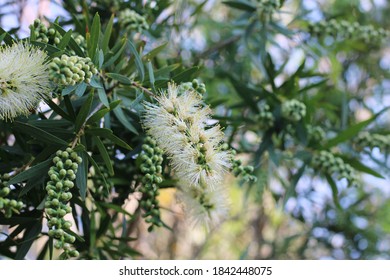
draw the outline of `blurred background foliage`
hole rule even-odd
[[[102,80],[107,90],[108,101],[99,96],[101,102],[109,102],[112,108],[105,118],[110,121],[113,133],[135,149],[129,152],[109,141],[104,143],[112,161],[112,170],[106,179],[110,188],[116,189],[114,198],[95,188],[97,177],[90,173],[86,203],[75,200],[71,202],[84,209],[78,217],[83,225],[85,240],[75,242],[81,258],[210,259],[388,259],[390,255],[390,174],[389,170],[390,132],[390,94],[390,44],[388,31],[390,6],[385,0],[357,0],[319,1],[309,0],[156,1],[88,0],[38,1],[2,1],[0,7],[0,26],[12,36],[29,37],[28,25],[37,17],[57,22],[62,28],[86,36],[98,12],[102,33],[112,25],[112,32],[104,61],[110,60],[122,47],[123,38],[128,37],[134,46],[124,57],[130,55],[129,68],[116,65],[101,66],[107,74]],[[226,180],[231,198],[231,212],[224,222],[208,231],[189,226],[176,203],[171,181],[167,180],[158,197],[161,210],[161,219],[167,227],[157,227],[150,233],[138,210],[136,194],[130,191],[129,184],[137,172],[132,156],[139,152],[143,129],[139,123],[140,101],[150,98],[142,93],[165,88],[168,81],[189,82],[195,78],[206,85],[205,101],[213,107],[215,119],[224,127],[227,143],[237,151],[237,158],[255,167],[256,182],[252,184],[229,175]],[[40,217],[39,210],[34,209],[10,222],[0,216],[4,238],[0,237],[0,254],[7,257],[48,258],[47,236],[34,229],[34,222]],[[27,160],[25,154],[15,154],[5,140],[9,124],[0,121],[1,132],[0,169],[4,172],[21,165]],[[72,128],[65,123],[62,128],[44,127],[51,133],[65,140],[72,133]],[[87,94],[73,88],[79,96],[65,106],[72,106],[77,111],[86,100]],[[97,165],[107,164],[98,154],[102,150],[87,138],[84,146],[97,154]],[[368,131],[370,135],[381,135],[380,141],[362,140],[362,131]],[[31,206],[37,206],[43,197],[30,194]],[[328,151],[340,160],[321,157],[321,151]],[[137,13],[140,18],[122,14],[127,8]],[[28,225],[15,231],[12,227],[21,222]],[[56,147],[47,146],[46,155],[55,152]],[[40,127],[38,120],[29,118],[28,123]],[[25,251],[15,256],[15,245]],[[118,108],[115,101],[120,99],[122,103]],[[44,110],[55,110],[50,106]],[[37,242],[26,242],[31,238]]]

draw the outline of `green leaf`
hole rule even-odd
[[[63,146],[65,146],[69,144],[65,141],[41,129],[31,125],[17,121],[15,121],[13,125],[14,128],[22,133],[31,135],[33,137],[41,141],[47,143],[52,144],[54,143]]]
[[[110,66],[116,62],[116,61],[121,55],[125,49],[126,47],[126,39],[123,39],[119,42],[122,44],[118,51],[114,52],[114,55],[106,55],[105,60],[104,58],[105,63],[103,64],[102,68],[105,68]]]
[[[33,243],[38,236],[41,232],[42,228],[42,224],[41,221],[32,224],[31,226],[27,227],[23,237],[23,240],[18,247],[16,254],[15,259],[20,260],[24,258],[27,253],[30,249]]]
[[[95,141],[100,154],[107,168],[109,175],[114,175],[114,172],[110,157],[103,143],[100,139],[100,138],[96,136],[94,139]]]
[[[149,60],[147,63],[148,69],[149,79],[151,84],[154,91],[156,91],[154,83],[155,83],[155,79],[153,69],[152,63]]]
[[[72,30],[69,30],[69,31],[65,33],[60,42],[58,45],[58,48],[62,50],[64,50],[67,46],[69,43],[72,34]]]
[[[283,205],[284,207],[288,200],[288,199],[296,194],[296,187],[306,168],[306,164],[303,164],[300,168],[293,176],[291,180],[291,183],[288,189],[287,190],[285,195],[283,199]]]
[[[8,45],[11,45],[15,43],[15,41],[9,33],[4,30],[4,29],[0,27],[0,34],[4,35],[4,39],[3,37],[4,42]]]
[[[94,114],[87,120],[87,124],[92,124],[97,121],[98,121],[104,117],[109,111],[110,113],[110,109],[108,108],[104,108],[98,111]]]
[[[86,151],[78,152],[78,154],[82,159],[82,161],[78,168],[76,175],[76,183],[79,190],[80,195],[83,201],[86,197],[87,185],[88,163],[88,157]]]
[[[123,75],[115,73],[106,73],[106,75],[110,78],[114,80],[116,80],[125,85],[130,85],[132,84],[132,80],[129,80],[131,79]]]
[[[9,182],[8,181],[8,185],[11,185],[25,181],[32,178],[41,177],[45,177],[47,174],[47,172],[52,164],[52,158],[49,159],[43,162],[39,163],[28,169],[22,172],[11,178]]]
[[[243,0],[236,0],[234,1],[223,1],[222,3],[233,8],[250,12],[255,12],[256,10],[256,6],[251,3],[251,2]]]
[[[326,174],[325,175],[325,176],[331,188],[333,197],[333,200],[337,208],[341,210],[342,208],[339,202],[338,194],[339,196],[339,194],[337,186],[333,179],[330,175]]]
[[[115,16],[116,15],[112,14],[109,21],[107,25],[103,36],[103,40],[102,43],[101,48],[103,51],[103,53],[106,53],[108,49],[110,39],[112,31],[113,25],[113,23]]]
[[[100,17],[98,13],[96,13],[93,19],[92,25],[91,28],[90,38],[88,48],[88,52],[89,56],[93,61],[96,53],[100,35],[101,29]]]
[[[107,186],[107,182],[105,177],[101,170],[100,170],[99,166],[93,158],[87,153],[86,154],[88,157],[89,162],[91,163],[94,168],[95,171],[97,175],[101,177],[103,181],[105,186]]]
[[[69,94],[75,90],[78,86],[79,85],[70,85],[72,86],[68,86],[63,89],[61,93],[62,96],[65,96]]]
[[[83,95],[85,92],[87,88],[87,84],[84,82],[80,83],[76,88],[75,93],[78,97],[84,96]]]
[[[144,70],[144,66],[142,62],[142,60],[137,50],[134,45],[131,41],[130,39],[127,40],[127,44],[128,46],[130,51],[134,56],[137,70],[140,76],[140,80],[143,81],[144,79],[145,74]]]
[[[45,101],[54,112],[58,115],[64,118],[65,119],[70,120],[68,121],[73,122],[73,119],[61,108],[50,99],[45,99]]]
[[[87,118],[91,108],[94,96],[93,93],[90,93],[87,99],[80,109],[79,113],[78,113],[75,124],[75,131],[78,132],[84,123]]]
[[[176,75],[171,79],[177,83],[184,82],[186,82],[192,80],[192,76],[196,73],[199,72],[200,68],[199,66],[195,66],[195,67],[190,68]]]
[[[363,129],[371,123],[377,119],[377,117],[385,111],[389,109],[390,107],[387,107],[382,110],[369,119],[356,124],[349,127],[343,131],[339,133],[335,138],[330,139],[324,147],[326,149],[328,149],[354,137],[355,136]]]
[[[126,149],[131,150],[132,148],[125,142],[121,139],[115,135],[113,134],[112,130],[105,128],[89,128],[86,132],[87,134],[91,134],[97,136],[103,137],[109,139],[114,143]]]
[[[129,117],[126,116],[121,107],[117,106],[113,111],[115,115],[122,124],[130,131],[137,135],[139,134],[135,127],[128,121]]]
[[[157,47],[145,55],[143,56],[143,60],[146,61],[147,61],[151,60],[163,50],[164,50],[168,43],[169,42],[166,42],[161,45]]]
[[[360,162],[359,160],[352,158],[347,157],[342,155],[339,155],[344,161],[345,162],[349,164],[354,168],[359,171],[372,175],[378,178],[384,179],[386,178],[374,170]]]
[[[105,107],[109,107],[110,106],[107,96],[105,89],[102,87],[97,89],[99,99],[103,104]]]

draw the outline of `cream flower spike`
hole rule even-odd
[[[49,76],[45,60],[47,55],[42,51],[25,43],[20,42],[11,46],[4,46],[0,47],[0,120],[11,120],[20,115],[26,115],[30,114],[30,110],[35,108],[42,99],[48,97],[50,93],[50,87]]]
[[[177,86],[169,83],[168,90],[157,97],[158,104],[145,103],[145,112],[143,116],[143,124],[145,129],[149,135],[156,139],[157,143],[171,159],[171,165],[181,186],[190,188],[197,187],[213,189],[222,183],[223,178],[230,165],[229,154],[219,148],[224,135],[219,126],[215,125],[210,127],[207,122],[211,119],[210,115],[211,111],[209,107],[204,104],[201,96],[194,91],[190,90],[185,91],[179,95]]]

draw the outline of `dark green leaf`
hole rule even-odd
[[[88,158],[87,153],[88,152],[84,151],[82,152],[78,152],[78,154],[82,159],[82,161],[78,168],[76,175],[76,183],[80,193],[82,200],[85,200],[86,196],[87,186],[88,163]]]
[[[72,30],[70,30],[64,34],[60,42],[57,47],[62,50],[64,50],[68,44],[70,40],[72,34]]]
[[[129,117],[125,116],[125,114],[120,106],[117,106],[113,111],[115,115],[122,124],[130,131],[137,135],[139,134],[135,127],[128,121]]]
[[[0,34],[4,35],[4,39],[3,37],[4,42],[8,45],[12,45],[15,41],[9,33],[4,30],[4,29],[0,27]]]
[[[105,62],[102,67],[103,68],[109,67],[110,66],[116,62],[116,61],[121,55],[125,49],[126,47],[126,40],[124,39],[122,39],[121,42],[122,45],[121,45],[120,49],[111,56],[106,56],[105,58]]]
[[[42,228],[42,223],[40,222],[36,222],[27,228],[24,234],[22,243],[18,246],[18,249],[16,253],[15,259],[20,260],[24,258],[27,253],[30,249],[33,243],[38,236],[41,232]]]
[[[326,174],[325,175],[325,176],[328,182],[331,187],[332,192],[333,196],[333,200],[335,204],[338,209],[342,209],[341,205],[340,205],[338,196],[339,194],[337,186],[333,179],[330,175]]]
[[[11,178],[11,180],[7,183],[10,185],[22,182],[32,178],[41,177],[46,177],[47,173],[49,169],[52,164],[52,160],[51,158],[43,162],[39,163],[24,171]]]
[[[97,136],[103,137],[109,139],[114,143],[120,146],[129,150],[133,149],[125,142],[119,138],[115,135],[113,133],[110,129],[104,128],[91,128],[87,130],[86,129],[86,133],[91,134]]]
[[[255,12],[256,10],[256,6],[252,3],[248,1],[242,0],[237,0],[233,1],[223,1],[222,3],[233,8],[234,8],[250,12]]]
[[[115,73],[106,73],[107,76],[112,79],[116,80],[125,85],[131,85],[132,83],[132,81],[127,77],[123,75]]]
[[[92,25],[91,28],[90,38],[88,47],[88,51],[89,57],[93,60],[95,56],[97,49],[98,44],[100,36],[101,28],[100,17],[98,13],[96,13],[93,19]]]
[[[142,60],[137,50],[134,45],[131,41],[132,40],[127,40],[127,43],[130,51],[134,56],[137,69],[137,70],[139,74],[141,82],[142,80],[143,82],[145,74],[144,70],[144,66],[142,62]]]
[[[69,121],[73,122],[73,119],[62,109],[50,99],[46,99],[45,101],[54,112],[58,115],[59,115],[65,119],[69,120]]]
[[[110,157],[103,143],[100,139],[100,138],[96,136],[94,139],[98,148],[100,154],[107,168],[109,175],[114,175],[114,172]]]
[[[77,116],[75,124],[75,131],[78,132],[84,123],[87,118],[91,108],[93,99],[94,97],[93,93],[90,93],[87,99],[81,108]]]
[[[110,39],[112,31],[113,23],[115,16],[116,15],[112,14],[109,21],[107,25],[103,36],[103,40],[102,43],[101,48],[104,54],[105,53],[106,53],[108,49]]]
[[[65,146],[69,144],[65,141],[41,129],[31,125],[24,123],[16,121],[13,125],[14,129],[15,129],[25,134],[31,135],[33,137],[37,139],[46,143],[52,144],[55,143],[64,146]]]
[[[343,131],[341,132],[335,137],[329,140],[327,144],[323,148],[328,149],[341,143],[347,140],[351,139],[355,136],[362,130],[371,123],[377,119],[377,117],[385,111],[389,109],[389,107],[386,107],[386,108],[382,110],[369,119],[356,124],[349,127]]]
[[[375,177],[385,179],[382,175],[377,172],[369,167],[365,165],[356,159],[352,158],[350,158],[340,155],[340,156],[344,161],[345,162],[349,164],[354,168],[359,171],[375,176]]]

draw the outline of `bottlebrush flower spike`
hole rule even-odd
[[[186,187],[208,187],[212,189],[221,183],[226,172],[230,165],[229,153],[220,149],[220,145],[223,140],[224,135],[218,124],[211,126],[207,123],[210,119],[211,109],[204,104],[200,95],[191,90],[185,91],[180,94],[176,85],[170,84],[167,91],[163,93],[157,98],[158,104],[145,103],[145,112],[143,116],[143,125],[149,135],[156,139],[157,143],[171,159],[171,165],[176,175],[179,179],[180,186]]]
[[[50,93],[50,87],[49,76],[45,62],[47,55],[42,51],[36,48],[20,42],[11,46],[2,46],[0,49],[0,120],[11,120],[20,115],[29,115],[31,109],[35,108],[42,99],[48,97]]]
[[[185,89],[169,83],[168,90],[157,97],[157,104],[145,102],[145,112],[142,119],[144,128],[156,141],[158,145],[170,157],[170,164],[178,180],[178,199],[181,203],[187,216],[189,216],[189,221],[195,225],[200,224],[210,228],[211,224],[219,223],[228,212],[228,197],[226,189],[222,186],[222,182],[231,162],[231,155],[221,145],[224,135],[218,124],[210,125],[211,111],[209,107],[204,104],[201,95],[192,89]]]

